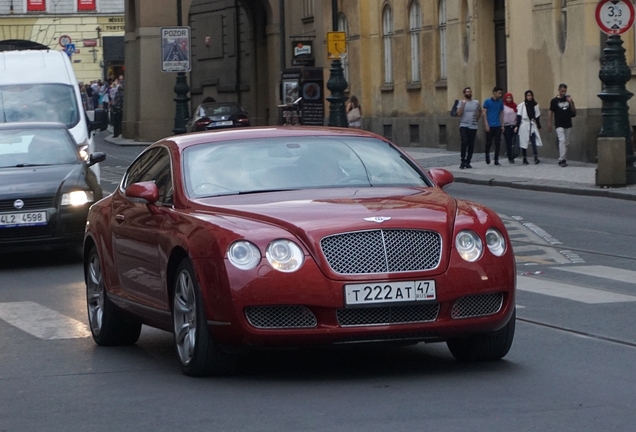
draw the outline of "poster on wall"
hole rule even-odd
[[[36,11],[46,11],[46,0],[27,0],[27,12]]]
[[[77,5],[77,10],[80,11],[95,11],[96,9],[96,0],[77,0],[78,4]]]

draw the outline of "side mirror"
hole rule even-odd
[[[155,183],[151,181],[141,182],[130,185],[126,188],[125,192],[125,196],[129,198],[138,199],[143,200],[149,204],[153,204],[157,202],[159,197],[159,192],[157,187]]]
[[[454,182],[454,175],[450,172],[444,169],[437,168],[429,170],[429,174],[432,180],[441,188],[443,188],[448,185]]]
[[[103,162],[106,158],[106,154],[103,152],[94,152],[96,153],[91,153],[89,156],[88,165],[89,167],[98,163]]]
[[[94,110],[94,120],[90,124],[89,131],[97,130],[104,131],[108,128],[108,113],[103,109],[99,108]]]

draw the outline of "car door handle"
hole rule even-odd
[[[115,220],[119,222],[123,222],[125,218],[126,217],[122,214],[119,214],[115,215]]]

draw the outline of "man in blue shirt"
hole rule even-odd
[[[499,160],[499,156],[502,132],[504,106],[502,98],[503,94],[503,88],[496,86],[493,90],[493,94],[492,98],[486,100],[483,105],[483,115],[485,124],[486,136],[486,144],[485,151],[486,163],[490,165],[490,149],[494,139],[495,146],[494,161],[495,165],[500,166]]]

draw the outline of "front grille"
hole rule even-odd
[[[439,312],[439,304],[435,303],[426,303],[428,304],[403,306],[375,307],[340,309],[337,310],[337,317],[339,325],[343,327],[396,324],[416,323],[421,322],[431,322],[436,320]]]
[[[30,226],[22,227],[0,228],[0,242],[4,241],[31,240],[36,239],[46,239],[52,237],[50,227],[49,225],[45,225],[41,226]]]
[[[248,321],[252,326],[262,329],[279,329],[302,328],[313,328],[317,326],[317,321],[313,312],[304,306],[267,306],[263,307],[251,307],[245,308],[245,314]]]
[[[31,210],[40,210],[49,208],[54,207],[54,196],[49,197],[31,198],[23,198],[24,206],[20,209],[16,209],[14,206],[14,202],[18,199],[10,199],[0,200],[0,212],[19,212]]]
[[[368,274],[402,272],[428,270],[436,268],[439,264],[441,255],[441,237],[438,233],[430,231],[406,230],[371,230],[334,235],[326,237],[321,240],[321,248],[331,269],[335,272],[341,274]]]
[[[432,332],[408,332],[404,333],[383,334],[381,335],[376,334],[366,335],[358,335],[341,338],[337,343],[341,343],[372,342],[395,341],[412,341],[435,340],[439,339],[439,334]]]
[[[453,305],[451,312],[451,317],[454,319],[459,319],[492,315],[500,311],[503,304],[503,293],[493,293],[491,294],[475,295],[463,297],[457,300]]]

